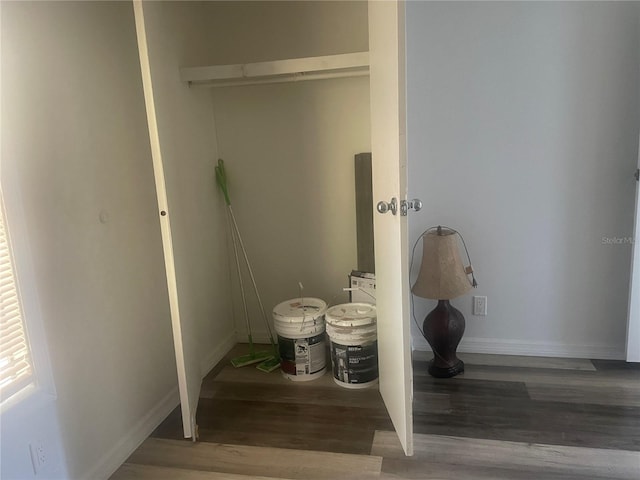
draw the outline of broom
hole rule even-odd
[[[230,224],[233,244],[236,267],[238,274],[239,282],[249,344],[250,353],[232,359],[231,362],[234,367],[239,367],[261,362],[257,368],[266,372],[270,372],[278,368],[280,365],[279,353],[272,334],[257,287],[255,280],[242,239],[237,224],[232,208],[227,184],[226,173],[223,160],[219,159],[218,164],[215,168],[216,180],[224,196],[228,212],[228,219]],[[255,352],[252,336],[251,323],[249,317],[237,246],[240,245],[247,268],[249,272],[254,291],[258,301],[263,318],[269,334],[271,344],[273,348],[273,354],[266,351]]]

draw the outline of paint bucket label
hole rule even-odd
[[[322,371],[326,366],[325,343],[325,335],[324,332],[311,337],[293,339],[278,335],[278,339],[279,351],[281,359],[281,368],[284,373],[292,375],[311,375]]]
[[[377,341],[363,345],[343,345],[335,343],[331,340],[331,354],[334,378],[347,384],[362,384],[374,381],[378,378]]]

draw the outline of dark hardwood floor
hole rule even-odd
[[[414,390],[421,393],[446,395],[450,400],[449,409],[437,411],[429,408],[428,401],[414,408],[414,433],[449,435],[466,437],[572,446],[640,451],[640,370],[627,367],[620,361],[617,369],[611,362],[608,369],[589,371],[499,366],[484,366],[468,365],[465,375],[450,379],[436,379],[426,375],[427,362],[417,360],[414,364]],[[468,377],[481,372],[484,378],[474,379]],[[609,386],[598,386],[609,382],[614,378],[618,381]],[[506,376],[520,381],[505,381]],[[528,378],[536,378],[533,383]]]
[[[182,439],[180,411],[178,407],[114,475],[113,480],[178,478],[193,479],[300,478],[515,479],[640,479],[640,365],[622,362],[464,354],[466,373],[451,379],[434,379],[427,374],[428,353],[414,352],[414,456],[405,458],[377,389],[351,390],[336,386],[329,374],[312,382],[290,382],[276,372],[265,374],[250,366],[235,370],[225,360],[204,379],[197,417],[200,438],[197,444]],[[245,346],[237,346],[227,358],[243,353]]]

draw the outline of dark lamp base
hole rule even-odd
[[[434,359],[430,362],[428,370],[429,374],[438,378],[449,378],[464,372],[464,363],[456,356],[456,350],[465,330],[465,319],[461,312],[452,306],[448,300],[439,300],[437,306],[427,315],[423,324],[423,333],[434,353]]]
[[[464,372],[464,362],[460,360],[454,365],[450,367],[440,367],[435,364],[434,360],[429,362],[428,373],[432,376],[436,378],[450,378]]]

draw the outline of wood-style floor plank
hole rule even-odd
[[[499,366],[512,367],[538,368],[553,369],[596,371],[596,368],[591,360],[586,359],[564,358],[538,357],[506,355],[484,354],[467,353],[459,352],[458,357],[467,365]],[[419,351],[413,351],[413,359],[417,361],[430,361],[433,357],[433,352]]]
[[[149,465],[145,465],[125,463],[110,478],[110,480],[251,480],[290,480],[283,477],[245,475],[206,471],[188,470],[177,468]]]
[[[414,414],[414,432],[419,433],[446,435],[526,442],[533,442],[601,448],[622,449],[636,451],[640,450],[640,427],[637,417],[613,414],[609,411],[605,410],[600,413],[589,412],[586,408],[592,406],[565,404],[550,402],[535,402],[525,405],[516,402],[496,404],[482,399],[478,399],[465,405],[455,404],[449,414],[426,414],[418,412]]]
[[[417,376],[414,381],[415,392],[446,393],[451,396],[451,408],[446,412],[429,411],[419,406],[414,407],[414,430],[418,433],[461,436],[522,442],[533,442],[601,448],[640,450],[640,408],[618,404],[574,403],[532,397],[526,383],[519,381],[469,379],[466,374],[450,379],[437,379],[427,376]],[[556,384],[548,385],[542,384],[533,392],[539,395],[545,386],[560,394],[562,387]],[[627,392],[626,401],[620,403],[631,403],[640,397]],[[568,391],[583,388],[588,392],[586,387],[566,387]],[[517,378],[527,379],[526,374]]]
[[[628,362],[620,360],[591,360],[592,363],[597,370],[603,372],[624,372],[636,376],[640,376],[640,362]]]
[[[197,414],[197,421],[201,441],[234,444],[358,454],[368,454],[375,429],[392,429],[391,422],[384,408],[336,407],[323,408],[317,405],[293,404],[263,401],[245,401],[218,399],[201,399]],[[179,408],[151,435],[161,438],[182,439],[182,428]]]
[[[409,458],[404,455],[394,432],[376,432],[371,454],[384,457],[383,471],[407,476],[417,472],[424,474],[435,467],[441,470],[451,465],[462,467],[472,467],[480,479],[479,473],[488,468],[489,478],[501,470],[525,473],[529,476],[534,474],[541,478],[574,478],[578,479],[591,478],[600,478],[634,480],[640,479],[640,453],[617,450],[588,448],[517,442],[499,441],[448,436],[414,434],[414,456]]]
[[[253,365],[237,369],[228,364],[228,359],[246,352],[248,346],[242,345],[231,351],[222,365],[204,378],[197,418],[201,440],[209,442],[234,443],[257,446],[297,449],[312,449],[320,451],[358,454],[368,453],[375,429],[393,429],[377,387],[359,390],[346,389],[336,384],[329,372],[320,378],[312,381],[296,382],[286,379],[277,371],[270,373],[259,372]],[[167,438],[181,438],[179,412],[174,412],[166,422],[152,435]]]
[[[640,394],[633,390],[617,387],[609,387],[605,388],[590,386],[591,387],[579,386],[554,385],[526,382],[526,387],[532,400],[536,400],[580,404],[588,404],[618,406],[633,407],[640,407]]]
[[[483,467],[433,462],[405,461],[398,459],[385,458],[383,464],[383,475],[391,475],[394,479],[417,480],[612,480],[608,477],[577,475],[566,473],[544,472],[538,470],[516,469],[488,466]]]
[[[223,432],[211,429],[202,429],[201,434],[201,440],[207,442],[228,442],[232,444],[296,450],[300,449],[327,452],[342,452],[361,455],[366,455],[373,439],[373,432],[364,431],[344,438],[337,438],[325,432],[323,437],[306,435],[299,433],[292,434],[286,431],[269,433],[262,431],[255,432],[239,431],[227,431]]]
[[[589,371],[517,367],[499,366],[490,366],[466,364],[464,373],[455,378],[471,380],[515,382],[525,382],[563,386],[613,388],[623,388],[632,393],[640,393],[640,375],[634,370]],[[429,362],[414,361],[414,378],[416,382],[422,378],[430,378],[427,371]]]
[[[257,476],[264,475],[294,479],[329,480],[339,477],[349,472],[370,475],[380,474],[382,458],[377,456],[322,452],[318,451],[283,449],[277,448],[219,444],[213,443],[169,440],[150,438],[145,441],[127,461],[129,463],[172,467],[195,470],[203,470]]]
[[[379,409],[371,409],[356,407],[323,408],[316,405],[292,404],[263,401],[240,401],[209,399],[202,399],[197,418],[201,439],[205,441],[215,441],[225,443],[234,443],[224,438],[237,438],[240,433],[248,445],[256,445],[286,448],[310,449],[359,454],[368,452],[375,429],[393,429],[387,413]]]
[[[447,379],[434,378],[430,376],[422,376],[414,378],[414,391],[419,392],[444,394],[449,395],[452,399],[481,398],[494,399],[498,400],[505,399],[527,400],[530,398],[524,382],[520,381],[480,380],[471,379],[460,375],[456,377]]]
[[[315,385],[301,388],[297,386],[278,384],[258,384],[250,382],[229,382],[217,380],[209,383],[202,391],[201,398],[235,400],[242,401],[260,399],[266,401],[278,403],[317,405],[324,408],[341,407],[358,407],[378,409],[384,413],[383,402],[377,389],[350,390],[336,386],[338,388]]]
[[[452,408],[451,395],[447,393],[440,393],[417,391],[414,390],[413,407],[414,413],[424,413],[435,414],[440,413],[442,414],[450,412]]]
[[[292,382],[277,372],[269,374],[258,371],[252,366],[236,369],[228,365],[228,358],[204,379],[197,420],[200,430],[200,446],[223,444],[225,449],[209,458],[209,454],[190,455],[195,446],[183,440],[179,407],[153,433],[154,438],[176,439],[186,454],[160,454],[168,468],[185,467],[186,475],[198,475],[211,467],[206,463],[212,459],[223,469],[222,475],[260,475],[281,478],[311,478],[299,467],[308,453],[351,454],[358,458],[374,453],[372,458],[381,459],[381,472],[357,472],[357,467],[345,467],[332,478],[366,479],[547,480],[640,479],[640,368],[621,362],[462,354],[466,367],[465,373],[451,379],[435,379],[427,374],[427,355],[414,355],[414,421],[416,457],[404,457],[377,388],[354,392],[336,385],[330,374],[312,382]],[[239,454],[237,467],[232,466],[235,448],[248,449],[247,458]],[[145,461],[144,445],[130,460]],[[238,346],[228,357],[246,353],[248,346]],[[277,468],[272,469],[266,462],[276,459]],[[319,460],[318,475],[323,475],[323,462]]]

